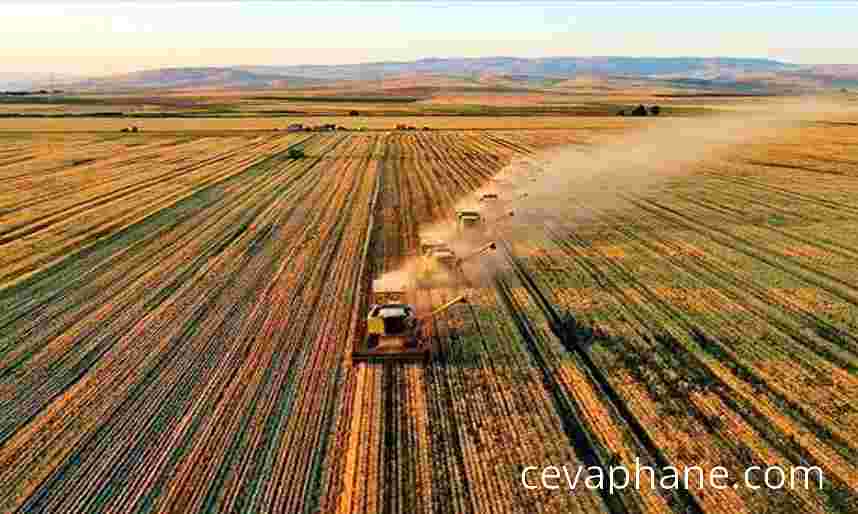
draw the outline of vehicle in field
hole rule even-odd
[[[424,256],[429,254],[433,249],[442,248],[447,248],[446,244],[443,240],[435,238],[427,237],[421,237],[420,242],[420,254]]]
[[[483,219],[480,213],[474,210],[463,210],[457,212],[457,228],[460,233],[469,232],[479,232],[483,227]]]
[[[457,304],[467,302],[465,296],[459,296],[449,301],[425,315],[418,316],[415,307],[403,301],[406,295],[405,284],[393,285],[382,280],[375,280],[373,284],[372,301],[366,321],[366,337],[351,354],[354,362],[377,360],[419,361],[431,357],[431,341],[422,334],[422,323],[442,313]]]
[[[467,302],[466,296],[459,296],[435,309],[426,315],[418,316],[416,308],[407,302],[407,291],[414,285],[408,276],[401,272],[397,275],[389,275],[385,278],[374,280],[372,284],[371,303],[366,322],[366,338],[352,354],[352,359],[357,362],[377,359],[400,360],[422,360],[431,356],[431,343],[422,333],[421,323],[442,313],[457,304]],[[428,254],[423,256],[426,268],[419,271],[415,285],[430,285],[443,268],[447,273],[462,274],[461,263],[496,249],[496,244],[491,242],[480,247],[461,258],[457,258],[454,253],[442,241],[423,239],[421,246],[426,246]]]
[[[496,243],[490,242],[462,257],[458,257],[454,251],[441,241],[431,241],[421,240],[421,247],[424,253],[421,257],[416,278],[418,287],[427,288],[457,281],[461,278],[462,271],[461,267],[464,262],[496,249]]]

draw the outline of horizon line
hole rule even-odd
[[[330,68],[349,66],[361,66],[395,64],[405,64],[436,60],[441,61],[474,61],[490,59],[513,59],[525,61],[535,61],[557,59],[614,59],[623,58],[627,59],[678,60],[684,59],[695,60],[712,60],[763,61],[780,64],[801,67],[809,67],[843,65],[853,65],[857,63],[841,63],[837,62],[808,64],[769,57],[738,57],[727,55],[717,55],[711,56],[689,55],[660,56],[648,55],[609,54],[599,55],[566,55],[558,54],[538,57],[527,57],[511,55],[487,55],[475,57],[447,56],[443,57],[435,56],[430,56],[407,60],[389,60],[346,62],[331,64],[312,63],[290,64],[244,64],[240,63],[226,64],[192,65],[173,65],[146,67],[131,71],[115,73],[94,73],[52,72],[49,68],[42,71],[5,71],[0,74],[17,75],[53,74],[61,76],[90,77],[101,77],[118,76],[158,70],[199,69],[231,69],[256,67],[261,68],[296,68],[307,67]]]

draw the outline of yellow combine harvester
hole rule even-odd
[[[422,238],[420,242],[420,247],[421,255],[418,260],[416,282],[419,287],[430,287],[434,285],[440,285],[445,282],[449,282],[451,278],[450,274],[455,270],[457,258],[455,252],[445,243],[438,239]]]
[[[405,361],[426,360],[431,354],[431,342],[422,335],[422,323],[431,318],[440,314],[457,304],[467,302],[464,296],[458,296],[427,314],[419,316],[411,305],[404,303],[405,295],[405,283],[395,284],[376,279],[373,283],[373,304],[370,308],[366,324],[366,337],[361,345],[351,354],[354,362],[377,360],[390,360]]]
[[[447,244],[440,241],[429,243],[425,243],[421,240],[421,248],[424,248],[423,255],[423,261],[429,261],[436,262],[449,267],[452,267],[456,265],[457,258],[455,253]]]
[[[443,285],[450,282],[456,283],[462,270],[461,265],[467,261],[497,248],[494,242],[489,242],[463,257],[459,257],[443,242],[426,243],[421,240],[421,247],[425,251],[419,262],[417,277],[417,286],[422,287],[429,287]]]
[[[372,301],[366,321],[366,336],[351,354],[354,362],[377,360],[422,360],[431,356],[431,343],[422,333],[421,322],[440,314],[459,303],[468,302],[464,296],[458,296],[427,314],[418,316],[415,308],[406,301],[406,292],[415,286],[428,287],[458,282],[464,275],[462,263],[497,248],[495,242],[488,242],[463,257],[458,257],[452,249],[442,240],[425,237],[420,240],[420,261],[416,276],[409,276],[405,270],[372,282]],[[458,211],[457,224],[460,231],[485,235],[483,218],[478,211]]]
[[[425,255],[434,249],[447,247],[446,243],[441,240],[436,238],[426,237],[421,237],[420,242],[420,251],[421,255]]]
[[[422,323],[442,313],[457,304],[467,302],[466,296],[459,296],[449,301],[425,315],[417,315],[415,308],[406,302],[406,291],[412,287],[411,279],[403,272],[373,281],[372,301],[366,321],[366,339],[352,352],[352,360],[356,362],[375,360],[393,360],[406,361],[423,360],[429,358],[432,350],[430,341],[422,335]],[[496,244],[492,242],[481,247],[462,258],[455,258],[452,264],[455,272],[461,273],[461,264],[466,260],[476,257],[496,248]],[[446,246],[442,243],[425,241],[427,244],[420,246],[430,253]]]
[[[466,233],[480,232],[483,227],[483,219],[480,213],[474,210],[463,210],[457,212],[457,227],[460,233]]]

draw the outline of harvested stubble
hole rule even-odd
[[[508,512],[676,512],[694,504],[706,512],[848,512],[857,487],[856,394],[858,283],[848,263],[858,255],[858,240],[850,229],[857,219],[858,173],[845,142],[855,142],[855,128],[806,127],[806,138],[789,138],[767,149],[752,146],[703,167],[659,198],[632,198],[628,212],[605,214],[594,226],[534,227],[528,238],[509,245],[523,266],[520,276],[504,271],[497,282],[419,292],[414,300],[422,311],[466,290],[473,301],[436,319],[430,329],[443,351],[428,364],[350,365],[347,354],[359,333],[352,317],[364,277],[358,277],[376,179],[383,182],[370,270],[392,270],[416,253],[420,225],[451,215],[459,198],[482,186],[510,160],[534,158],[540,148],[561,144],[591,144],[618,123],[578,130],[264,135],[142,135],[133,141],[93,134],[0,140],[0,422],[0,510],[28,512]],[[676,465],[726,466],[736,475],[745,464],[820,465],[829,488],[767,495],[746,490],[696,491],[679,503],[662,493],[625,491],[616,505],[597,492],[525,491],[519,481],[523,466],[577,464],[592,458],[630,465],[636,455]],[[551,333],[551,311],[571,310],[593,334],[581,352]],[[287,148],[301,141],[309,158],[286,160]]]

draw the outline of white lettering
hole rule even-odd
[[[610,493],[613,494],[616,490],[620,490],[624,489],[628,486],[630,481],[630,477],[627,469],[623,466],[611,466],[609,470],[610,476]],[[622,484],[623,485],[619,485],[616,474],[617,472],[621,472],[624,480]]]
[[[710,485],[714,488],[720,490],[726,489],[728,487],[726,483],[718,483],[718,481],[727,479],[729,475],[727,469],[721,466],[717,466],[712,469],[710,476]]]
[[[751,479],[751,475],[752,471],[758,471],[762,469],[758,466],[751,466],[745,470],[745,483],[750,489],[757,490],[761,488],[759,485],[755,485],[755,482]]]
[[[565,466],[563,468],[567,483],[569,487],[570,491],[576,489],[580,479],[580,476],[584,468],[583,466],[577,466],[577,472],[576,470],[574,481],[571,480],[568,468],[569,467]]]
[[[786,478],[783,470],[776,466],[772,466],[767,468],[764,474],[764,484],[771,489],[777,490],[782,488],[786,482]],[[776,484],[770,481],[770,473],[775,472],[780,475],[780,481]]]
[[[541,475],[543,487],[554,490],[559,488],[559,485],[556,484],[550,485],[547,482],[547,478],[555,479],[555,480],[560,478],[560,473],[558,468],[554,466],[549,466],[544,468]],[[549,475],[549,470],[553,474]]]
[[[651,490],[655,490],[656,486],[655,469],[649,466],[641,465],[640,460],[637,456],[635,459],[636,470],[635,475],[635,481],[636,487],[639,491],[641,488],[641,477],[642,473],[648,472],[649,476],[650,486]]]
[[[530,490],[539,488],[538,486],[529,484],[526,479],[526,475],[528,471],[533,470],[537,470],[538,468],[534,466],[528,466],[523,469],[521,475],[521,481],[523,485],[526,489],[530,489]]]

